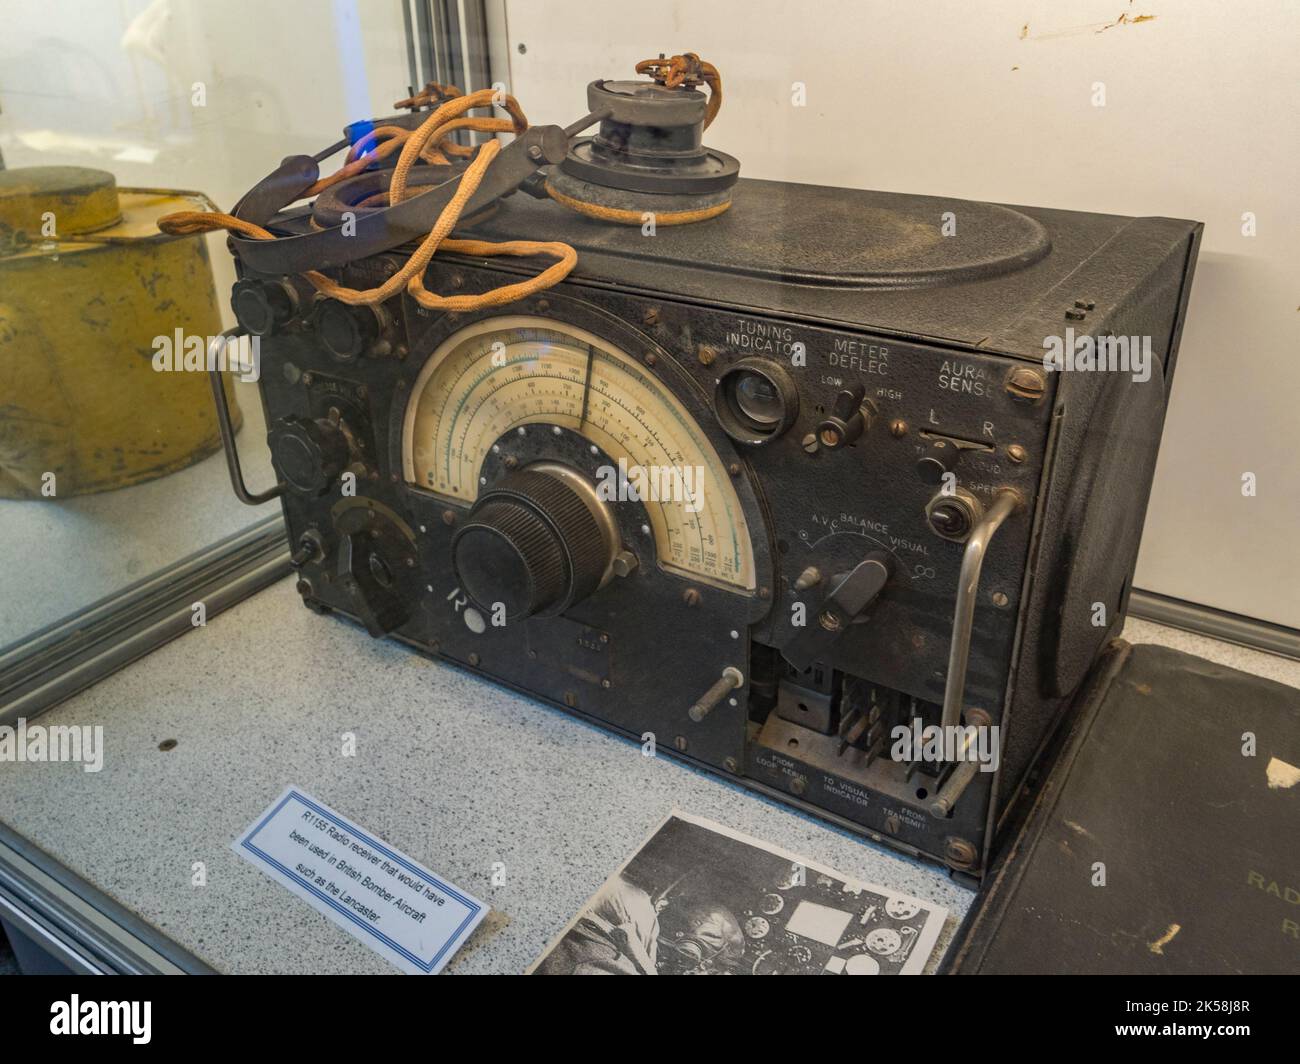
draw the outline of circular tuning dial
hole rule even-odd
[[[502,604],[508,622],[534,615],[555,615],[598,588],[612,560],[613,548],[594,493],[585,492],[576,478],[527,468],[510,474],[482,494],[452,541],[453,564],[462,588],[479,607],[490,611]]]

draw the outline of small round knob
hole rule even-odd
[[[275,465],[291,488],[302,494],[316,496],[324,494],[348,463],[350,452],[346,437],[338,425],[329,420],[286,417],[277,422],[268,433],[268,443]]]
[[[594,508],[600,504],[557,475],[533,470],[523,470],[509,474],[481,496],[452,540],[453,564],[462,588],[477,605],[490,612],[498,603],[505,607],[507,623],[533,615],[554,615],[597,589],[611,561],[611,549]]]
[[[270,281],[252,278],[245,278],[236,282],[232,290],[231,301],[232,309],[238,322],[250,335],[262,337],[271,335],[277,328],[292,318],[297,308],[297,293],[292,287],[280,281]]]
[[[321,343],[332,356],[341,361],[351,361],[364,353],[379,336],[383,323],[380,308],[368,306],[351,306],[334,299],[326,298],[318,301],[312,313],[312,325]]]
[[[952,443],[945,440],[937,439],[932,441],[926,454],[917,461],[917,474],[923,482],[936,485],[943,483],[946,475],[954,473],[962,452]]]

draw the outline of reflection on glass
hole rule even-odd
[[[184,209],[229,209],[275,159],[335,141],[344,121],[385,112],[408,85],[406,40],[400,8],[354,7],[236,0],[213,6],[130,0],[112,5],[56,0],[6,11],[6,33],[0,40],[0,530],[8,549],[0,574],[0,646],[11,644],[276,512],[276,503],[250,510],[230,490],[206,373],[208,341],[234,322],[228,306],[234,270],[220,236],[175,238],[159,234],[154,222],[161,214]],[[274,484],[256,383],[226,375],[246,479],[256,489]]]

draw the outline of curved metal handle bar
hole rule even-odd
[[[991,540],[1004,521],[1022,505],[1021,495],[1011,488],[1001,488],[997,493],[994,501],[968,537],[962,559],[956,600],[941,723],[946,727],[959,725],[962,712],[974,611],[982,566]]]
[[[235,495],[242,502],[251,506],[260,505],[279,497],[284,493],[286,486],[284,482],[279,482],[272,488],[259,493],[250,492],[244,481],[236,444],[235,434],[224,386],[224,371],[215,365],[208,372],[217,414],[218,423],[232,487]],[[246,334],[241,328],[231,328],[221,334],[226,343]]]

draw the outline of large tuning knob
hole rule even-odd
[[[611,563],[614,546],[594,492],[588,493],[571,477],[529,468],[508,475],[481,496],[452,540],[453,564],[462,588],[479,607],[491,611],[503,605],[508,623],[533,615],[555,615],[597,589]]]

